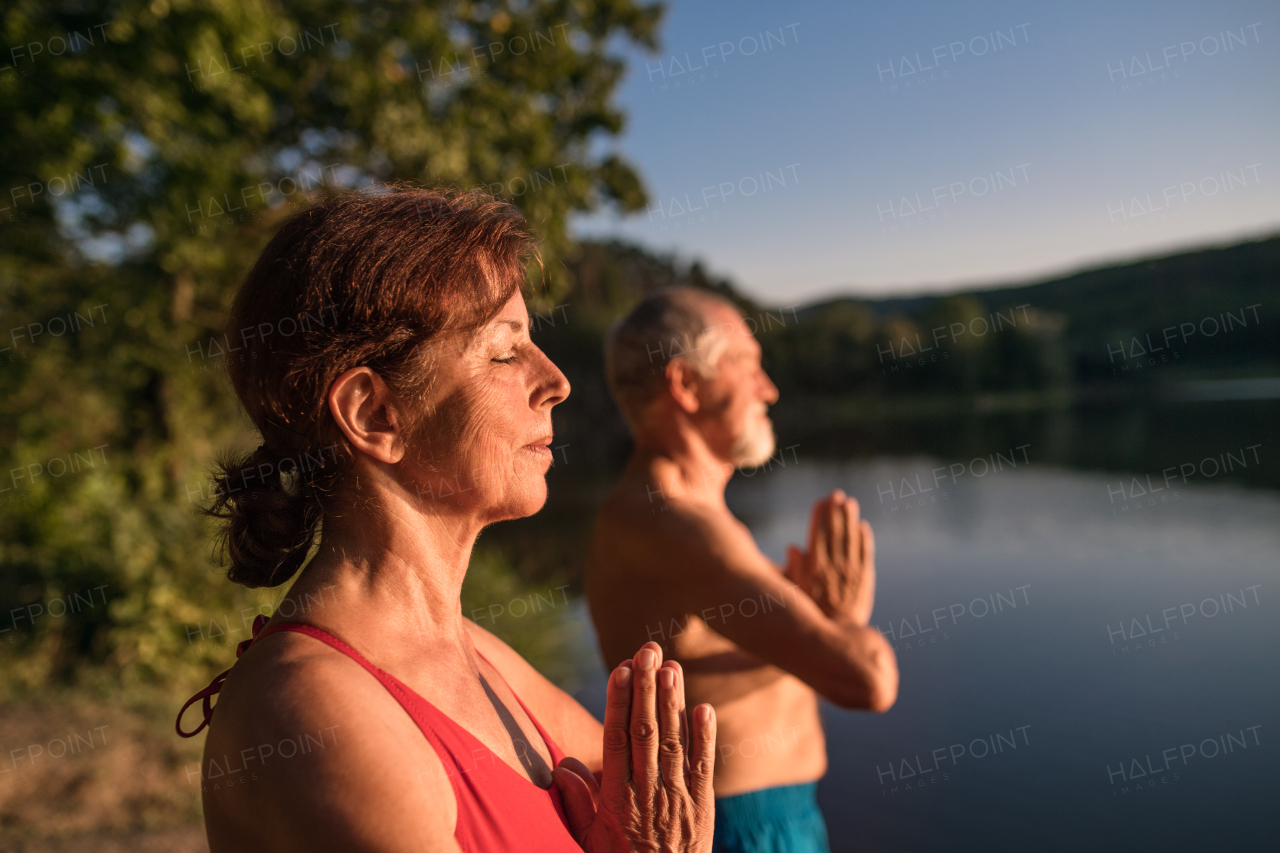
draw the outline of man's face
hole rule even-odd
[[[712,377],[698,380],[699,408],[693,418],[704,438],[715,453],[737,467],[760,465],[772,455],[775,445],[772,424],[766,413],[767,407],[778,400],[778,390],[761,367],[761,348],[741,316],[731,307],[712,302],[707,311],[708,325],[716,327],[707,344],[714,351],[719,348],[719,357],[712,362]]]

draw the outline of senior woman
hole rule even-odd
[[[262,253],[233,302],[230,378],[264,443],[250,457],[223,465],[211,513],[223,519],[230,580],[252,587],[280,585],[302,570],[273,619],[260,619],[234,667],[200,693],[209,730],[201,767],[204,814],[211,851],[704,851],[712,841],[715,722],[710,705],[685,714],[682,670],[650,642],[610,675],[604,726],[495,637],[461,616],[460,591],[476,535],[493,522],[531,515],[544,504],[552,434],[551,409],[570,392],[565,377],[532,342],[521,287],[537,248],[517,210],[479,194],[401,189],[377,195],[348,194],[323,201],[288,220]]]

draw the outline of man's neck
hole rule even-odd
[[[629,468],[637,472],[644,472],[649,484],[651,503],[675,498],[720,506],[724,505],[724,490],[735,469],[732,463],[713,452],[699,433],[688,424],[674,424],[668,429],[643,430],[638,436]]]

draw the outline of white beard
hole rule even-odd
[[[750,467],[757,467],[769,459],[775,450],[776,442],[771,422],[762,412],[758,414],[753,413],[748,422],[747,428],[736,440],[731,451],[733,463],[737,468]]]

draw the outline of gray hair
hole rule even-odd
[[[664,385],[667,364],[677,357],[685,360],[699,376],[710,378],[726,339],[715,325],[708,320],[708,308],[717,302],[736,310],[731,302],[711,292],[693,288],[666,288],[645,298],[613,327],[605,342],[606,377],[613,396],[634,430],[644,409]]]

